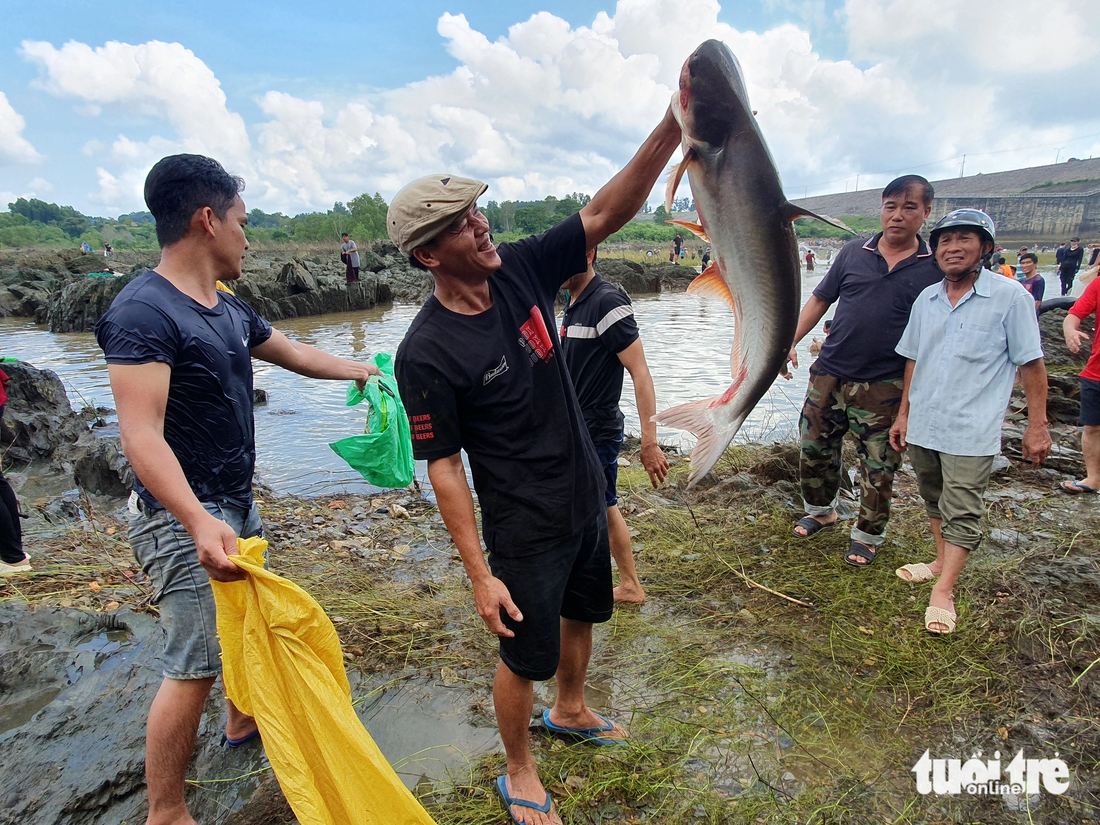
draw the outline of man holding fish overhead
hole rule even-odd
[[[533,708],[533,682],[557,677],[557,702],[542,715],[545,727],[557,735],[613,746],[627,736],[620,727],[586,707],[584,687],[591,651],[593,623],[609,620],[614,606],[603,474],[566,368],[555,326],[554,302],[562,283],[587,268],[586,253],[624,225],[639,211],[680,139],[680,128],[668,111],[632,160],[578,213],[541,235],[495,247],[476,201],[489,187],[480,181],[448,174],[427,176],[410,183],[394,197],[386,217],[389,236],[414,265],[432,273],[435,290],[413,322],[397,352],[396,373],[412,426],[415,457],[428,462],[428,473],[442,515],[472,583],[478,613],[500,642],[493,695],[500,734],[507,754],[507,773],[496,780],[496,788],[514,822],[541,825],[560,823],[529,748],[528,734]],[[474,505],[460,454],[465,449],[480,507],[488,565],[479,540]]]
[[[931,252],[918,233],[930,212],[934,191],[926,179],[909,174],[890,183],[882,192],[881,231],[867,241],[853,240],[844,247],[800,314],[795,340],[796,344],[817,325],[832,304],[838,304],[830,330],[817,360],[811,365],[808,389],[800,421],[801,443],[800,476],[806,516],[794,527],[794,535],[805,539],[836,523],[844,434],[854,433],[860,460],[860,509],[844,559],[850,566],[864,566],[873,562],[884,539],[890,511],[893,478],[902,460],[889,443],[889,431],[898,413],[906,360],[894,351],[908,320],[913,303],[922,289],[942,279]],[[788,360],[797,368],[797,354],[792,346]]]

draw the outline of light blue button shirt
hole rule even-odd
[[[915,363],[909,394],[910,408],[906,441],[923,447],[952,455],[973,456],[996,455],[1000,450],[1001,428],[1014,383],[1017,366],[1043,357],[1034,303],[1029,293],[1017,282],[983,269],[972,290],[951,307],[944,281],[924,289],[914,303],[907,326],[895,351]]]

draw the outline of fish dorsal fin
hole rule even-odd
[[[788,203],[787,208],[788,221],[793,222],[799,218],[806,217],[826,223],[854,235],[856,232],[841,221],[826,215],[821,215],[813,212],[803,207]]]
[[[735,299],[721,274],[717,261],[712,261],[702,273],[693,280],[686,291],[690,293],[719,299],[726,303],[736,314],[737,308]]]
[[[666,223],[678,226],[691,232],[709,244],[711,241],[704,228],[700,223],[676,220],[668,220]]]
[[[689,165],[694,159],[694,149],[689,148],[681,161],[677,164],[671,165],[668,170],[668,182],[666,186],[665,208],[667,213],[671,214],[673,200],[679,184]]]

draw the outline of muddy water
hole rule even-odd
[[[369,490],[370,486],[332,452],[327,443],[363,431],[365,410],[345,407],[343,383],[306,379],[257,360],[255,364],[255,386],[269,391],[270,403],[255,410],[260,478],[284,494],[309,495]],[[722,393],[730,382],[729,350],[733,334],[731,311],[721,303],[682,293],[638,297],[633,304],[656,388],[658,409]],[[53,334],[22,319],[0,319],[0,355],[21,357],[39,367],[56,370],[65,383],[74,408],[90,404],[113,407],[106,367],[92,334]],[[278,327],[295,339],[346,357],[366,358],[378,351],[394,352],[419,308],[410,304],[370,310],[280,321]],[[805,392],[810,339],[821,334],[820,327],[799,345],[801,367],[792,380],[774,383],[743,427],[737,441],[749,442],[789,436],[796,432],[799,409]],[[640,433],[632,385],[627,375],[622,401],[628,435]],[[659,430],[660,441],[690,448],[693,439],[677,430]],[[803,303],[820,280],[822,269],[816,277],[803,279]],[[1048,295],[1057,295],[1056,279],[1048,278]],[[421,466],[417,477],[427,476]]]

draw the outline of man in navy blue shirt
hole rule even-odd
[[[377,368],[344,360],[292,341],[273,328],[246,303],[218,287],[218,281],[237,280],[248,244],[243,230],[248,218],[240,193],[244,181],[228,174],[215,160],[197,155],[174,155],[157,162],[145,181],[145,197],[162,251],[160,263],[125,286],[97,326],[96,337],[105,354],[125,452],[137,476],[130,504],[130,544],[153,585],[165,635],[164,680],[150,709],[147,726],[146,773],[149,802],[148,825],[193,825],[184,800],[184,781],[205,700],[221,668],[211,579],[231,582],[245,577],[228,556],[237,553],[237,537],[263,535],[251,488],[255,459],[251,360],[253,356],[309,377],[352,380],[362,385]],[[257,737],[256,723],[229,703],[225,742],[232,748]]]
[[[588,252],[588,268],[569,279],[564,285],[570,297],[562,319],[561,336],[563,352],[584,419],[607,483],[605,494],[610,548],[620,575],[620,583],[614,590],[614,602],[643,603],[645,595],[634,562],[629,529],[617,505],[617,481],[618,461],[623,441],[624,418],[619,406],[625,372],[629,370],[634,388],[641,429],[641,460],[655,489],[668,473],[668,462],[657,441],[654,417],[656,413],[655,392],[630,299],[620,288],[603,280],[595,270],[596,249]]]
[[[942,279],[931,252],[918,233],[931,208],[934,192],[927,180],[912,174],[895,179],[882,192],[881,231],[866,242],[854,239],[843,248],[801,312],[795,339],[796,344],[817,325],[832,303],[838,303],[830,330],[816,362],[810,366],[809,386],[800,421],[801,444],[800,477],[806,516],[794,527],[795,536],[806,538],[837,522],[843,437],[850,431],[855,435],[860,462],[860,510],[844,560],[855,567],[870,565],[883,541],[890,511],[893,477],[902,460],[889,443],[889,431],[900,405],[905,362],[894,350],[908,321],[913,302],[922,289]],[[788,359],[797,368],[797,356],[793,345]]]

